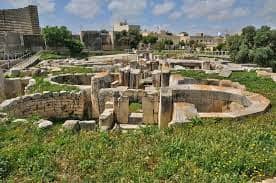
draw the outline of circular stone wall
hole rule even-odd
[[[270,101],[262,95],[246,91],[233,88],[217,86],[203,85],[183,85],[172,88],[172,99],[173,103],[180,102],[184,102],[194,104],[198,111],[201,117],[229,117],[233,118],[238,117],[265,112],[270,106]]]
[[[61,75],[53,76],[50,78],[50,81],[60,84],[75,85],[91,85],[91,78],[95,75],[93,74],[65,74]]]

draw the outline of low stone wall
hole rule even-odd
[[[62,84],[77,85],[91,85],[91,78],[95,75],[93,74],[61,74],[63,75],[59,75],[50,77],[50,81],[54,82],[58,84]]]
[[[197,85],[209,85],[216,86],[229,87],[237,89],[245,90],[246,88],[245,86],[240,84],[241,83],[235,82],[230,81],[232,80],[227,80],[209,79],[197,79],[186,77],[184,77],[180,75],[171,75],[170,80],[170,86],[183,85],[188,85],[192,84]]]
[[[57,93],[59,92],[45,92],[42,94],[36,94],[28,95],[7,100],[0,104],[0,110],[4,111],[15,117],[26,117],[34,115],[37,115],[44,118],[75,118],[82,119],[84,114],[84,98],[82,92],[75,93],[71,92],[64,92]]]

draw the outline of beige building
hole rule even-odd
[[[120,32],[124,31],[129,32],[131,30],[136,30],[140,31],[140,26],[138,25],[130,25],[125,21],[126,22],[121,22],[113,25],[113,31],[116,32]]]
[[[218,44],[225,42],[225,37],[219,36],[212,36],[206,35],[203,33],[197,33],[196,35],[190,36],[187,34],[180,33],[179,35],[180,37],[180,41],[183,41],[187,43],[192,40],[198,43],[204,44],[208,50],[213,51],[214,48],[218,46]]]

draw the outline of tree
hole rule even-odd
[[[250,50],[249,50],[247,45],[243,44],[242,44],[239,49],[239,50],[236,55],[235,57],[235,61],[238,63],[247,63],[251,62],[249,60],[249,54]]]
[[[242,29],[242,36],[244,40],[244,44],[248,44],[247,45],[250,49],[253,48],[254,44],[254,38],[256,34],[256,28],[253,26],[248,26]]]
[[[230,53],[230,57],[233,62],[243,63],[247,62],[251,63],[255,63],[261,66],[268,67],[272,67],[275,72],[276,70],[276,30],[271,30],[271,28],[267,26],[263,26],[256,30],[256,28],[252,26],[248,26],[243,28],[241,36],[237,35],[228,37],[226,42],[226,46]]]
[[[186,44],[182,39],[179,43],[179,44],[181,47],[186,46]]]
[[[272,56],[273,58],[273,50],[269,47],[262,47],[260,48],[256,48],[253,53],[253,62],[259,65],[264,66],[269,66],[272,64],[270,63]]]
[[[142,39],[142,35],[141,35],[139,30],[130,30],[128,34],[129,38],[129,44],[130,48],[135,48],[135,49],[137,48],[139,44]]]
[[[242,41],[241,36],[237,35],[232,35],[234,36],[229,36],[226,41],[226,46],[229,51],[231,60],[235,62],[236,62],[236,56],[239,51],[240,46]]]
[[[155,45],[155,49],[159,50],[160,51],[164,50],[165,48],[165,43],[162,39],[161,41],[158,41]]]
[[[215,49],[219,51],[223,51],[227,50],[226,44],[224,43],[219,43]]]
[[[79,41],[73,40],[71,32],[64,26],[59,27],[55,26],[54,27],[46,26],[42,31],[42,33],[47,45],[48,46],[56,48],[61,47],[66,47],[69,49],[70,53],[72,56],[81,53],[83,46]]]
[[[145,44],[149,44],[153,45],[157,42],[158,38],[158,37],[153,35],[149,35],[147,36],[146,36],[142,38],[142,42]]]
[[[84,47],[82,43],[80,41],[76,40],[69,39],[65,41],[65,46],[69,49],[71,56],[75,56],[81,53]]]
[[[254,47],[264,47],[268,45],[271,41],[271,32],[270,27],[266,26],[262,26],[261,28],[256,31],[256,34],[254,38]]]
[[[72,35],[70,31],[64,26],[59,27],[55,26],[53,27],[47,26],[42,30],[42,34],[46,42],[47,46],[54,47],[60,47],[65,46],[65,40],[72,39]]]

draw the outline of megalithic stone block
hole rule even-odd
[[[160,129],[167,128],[168,126],[168,125],[172,119],[173,105],[173,101],[172,92],[171,88],[161,88],[160,91],[160,96],[159,113],[159,127]]]

